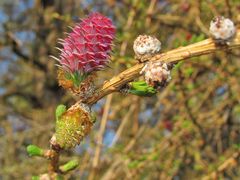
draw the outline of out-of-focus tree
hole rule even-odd
[[[60,0],[1,0],[0,5],[0,96],[0,179],[28,179],[33,175],[37,175],[45,172],[47,168],[47,162],[41,159],[28,157],[25,150],[27,144],[37,144],[45,149],[49,146],[48,142],[54,130],[55,119],[54,114],[56,106],[60,103],[71,105],[75,102],[72,96],[59,87],[56,80],[56,71],[55,62],[48,56],[53,55],[58,57],[59,53],[55,47],[61,47],[57,44],[58,38],[67,37],[64,33],[72,30],[67,26],[72,26],[82,18],[91,12],[98,11],[111,18],[117,27],[117,37],[111,63],[109,68],[98,73],[99,84],[129,67],[137,63],[132,48],[134,39],[140,34],[149,34],[154,35],[160,39],[164,51],[200,41],[208,37],[208,29],[209,23],[214,16],[223,15],[231,18],[239,27],[240,18],[239,14],[240,4],[238,0],[217,0],[213,1],[179,0],[121,0],[93,0],[89,1],[73,0],[66,1]],[[113,94],[95,104],[93,108],[97,115],[97,121],[90,135],[77,147],[64,153],[61,161],[66,162],[73,157],[79,160],[80,166],[65,177],[75,179],[120,179],[213,179],[222,178],[237,179],[240,175],[239,167],[240,145],[240,72],[240,49],[198,57],[186,62],[177,64],[172,71],[172,82],[155,97],[143,98],[131,95]]]

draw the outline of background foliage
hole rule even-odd
[[[208,38],[208,26],[210,21],[214,16],[221,15],[231,18],[238,26],[240,22],[240,0],[121,0],[90,0],[86,1],[76,0],[0,0],[0,7],[0,118],[0,179],[29,179],[31,176],[46,172],[47,166],[47,161],[39,158],[28,158],[25,148],[29,144],[36,144],[47,149],[49,140],[54,130],[55,119],[54,114],[56,106],[60,103],[70,105],[75,102],[72,96],[59,87],[56,80],[56,72],[55,61],[49,58],[49,54],[58,57],[59,53],[54,47],[60,47],[56,40],[67,36],[63,33],[71,31],[68,27],[73,25],[90,12],[99,11],[112,19],[117,27],[117,37],[110,67],[104,71],[98,73],[99,78],[97,80],[99,84],[136,63],[132,47],[134,39],[140,34],[153,34],[161,40],[164,51],[196,42]],[[65,162],[74,157],[79,160],[80,166],[66,176],[66,178],[79,179],[188,179],[214,178],[218,173],[218,178],[237,179],[240,175],[239,153],[240,145],[240,60],[240,49],[227,52],[218,52],[214,54],[197,58],[177,65],[172,72],[172,82],[156,96],[149,98],[142,98],[131,95],[117,94],[110,95],[92,107],[97,116],[97,121],[89,137],[79,146],[64,153],[61,162]]]

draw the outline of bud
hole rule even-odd
[[[145,82],[146,80],[147,84],[157,89],[161,87],[164,87],[171,79],[170,68],[166,63],[160,62],[148,62],[143,68],[140,73],[140,74],[144,74]]]
[[[147,35],[139,35],[135,40],[134,42],[133,49],[135,53],[137,59],[141,59],[143,57],[150,56],[155,54],[159,52],[161,48],[161,42],[155,37]]]
[[[222,16],[218,16],[211,21],[209,30],[212,37],[218,42],[227,41],[234,37],[235,33],[236,33],[236,29],[233,22],[229,19]]]

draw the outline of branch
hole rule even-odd
[[[228,168],[229,168],[233,167],[237,165],[237,160],[240,156],[240,151],[238,151],[236,152],[222,164],[218,167],[216,171],[212,172],[209,176],[203,177],[203,180],[213,179],[217,179],[218,178],[218,174],[222,173],[222,172]]]
[[[111,105],[112,97],[112,95],[109,95],[107,98],[104,108],[103,116],[102,117],[100,127],[97,138],[97,147],[95,149],[95,153],[93,159],[92,170],[89,176],[89,180],[91,180],[95,179],[95,175],[97,174],[99,163],[101,150],[103,145],[103,139],[104,133],[106,129],[107,122],[110,109]]]
[[[120,75],[115,76],[108,81],[104,83],[92,97],[83,102],[91,105],[95,103],[102,98],[107,95],[118,91],[127,83],[132,81],[140,76],[140,71],[144,66],[146,62],[150,61],[157,62],[162,61],[168,63],[174,63],[179,61],[188,59],[190,58],[199,56],[216,52],[218,50],[222,50],[224,51],[239,47],[240,47],[240,29],[233,40],[225,45],[220,45],[216,44],[212,39],[207,39],[203,41],[184,47],[180,47],[176,49],[161,54],[157,54],[149,58],[141,59],[143,63],[139,63],[128,69],[119,74]],[[50,142],[51,146],[51,150],[54,152],[50,159],[49,174],[53,174],[59,171],[59,167],[58,162],[61,149],[59,145],[56,142],[55,136],[53,136]],[[99,157],[99,152],[101,149],[96,150],[96,162],[94,162],[95,168]],[[80,100],[75,104],[77,104],[82,100]],[[99,135],[102,135],[101,131]],[[104,131],[104,129],[101,130]]]
[[[197,57],[203,55],[214,53],[219,50],[225,51],[231,49],[240,47],[240,30],[238,30],[236,34],[236,35],[232,41],[225,45],[219,45],[217,44],[210,38],[194,44],[168,51],[168,52],[160,54],[157,54],[152,57],[147,59],[143,59],[145,62],[150,61],[156,62],[161,61],[163,61],[167,63],[172,63],[188,59],[193,57]],[[124,71],[118,75],[113,77],[113,78],[106,82],[99,88],[97,93],[90,98],[85,101],[86,104],[92,105],[105,96],[111,93],[116,92],[124,85],[129,82],[133,81],[134,79],[139,77],[141,69],[144,67],[145,63],[139,63],[128,69]]]
[[[8,42],[11,47],[12,51],[18,56],[24,60],[26,62],[31,62],[31,57],[26,54],[25,55],[22,51],[22,42],[18,39],[16,38],[12,32],[7,32],[6,34],[6,38],[7,38],[9,42]],[[39,69],[44,71],[45,73],[47,70],[44,64],[43,64],[37,60],[34,60],[33,58],[34,63],[33,65]]]

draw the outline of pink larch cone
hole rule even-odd
[[[113,41],[115,34],[115,28],[111,20],[99,13],[93,13],[84,19],[78,24],[74,27],[72,32],[68,36],[62,43],[63,47],[60,57],[60,63],[63,68],[67,71],[72,73],[77,72],[81,74],[85,74],[94,71],[99,70],[105,67],[109,61],[109,58]]]
[[[75,95],[79,97],[83,100],[91,96],[94,92],[95,88],[94,83],[95,71],[101,70],[108,64],[116,29],[110,19],[104,16],[99,13],[93,13],[86,18],[85,18],[73,28],[71,33],[63,40],[61,40],[61,44],[64,46],[60,49],[61,53],[59,59],[55,58],[59,61],[60,65],[60,69],[58,71],[58,77],[59,85],[66,89],[71,91]]]

